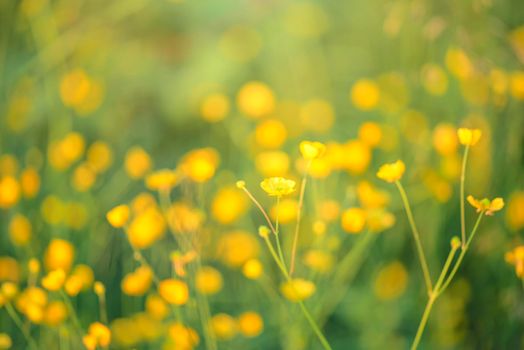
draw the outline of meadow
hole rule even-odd
[[[515,0],[359,0],[337,1],[295,0],[113,0],[7,0],[0,3],[0,349],[306,350],[387,349],[524,349],[524,2]]]

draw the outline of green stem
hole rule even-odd
[[[295,265],[295,261],[299,235],[301,219],[302,209],[303,205],[308,172],[312,162],[310,159],[307,164],[306,169],[303,176],[299,198],[297,210],[296,224],[294,236],[293,240],[291,256],[290,267],[289,273],[292,275],[294,271]]]
[[[74,308],[69,297],[67,296],[63,290],[60,290],[60,294],[64,300],[65,303],[69,313],[74,325],[77,329],[78,333],[82,339],[83,334],[83,330]]]
[[[468,249],[470,244],[478,229],[480,223],[483,216],[484,212],[481,212],[478,217],[474,227],[466,244],[462,249],[457,261],[456,262],[450,274],[439,291],[439,295],[440,293],[441,295],[451,282],[459,268],[464,257]]]
[[[469,152],[469,145],[466,145],[463,158],[461,174],[460,185],[460,201],[461,223],[461,228],[462,244],[463,249],[466,244],[466,234],[465,211],[464,187],[465,181],[467,160]]]
[[[416,335],[411,348],[413,350],[417,349],[431,312],[434,303],[437,299],[439,295],[439,289],[447,273],[457,250],[457,248],[452,247],[449,253],[433,292],[430,296],[423,315],[418,327]]]
[[[277,199],[276,209],[275,232],[275,237],[277,248],[278,254],[281,262],[286,270],[287,272],[287,266],[286,264],[281,246],[279,235],[279,214],[280,196],[278,196]]]
[[[9,315],[13,321],[22,333],[26,341],[31,349],[37,350],[38,348],[35,341],[34,340],[31,336],[29,330],[26,329],[23,325],[23,323],[19,316],[9,301],[5,305],[7,311]]]
[[[416,245],[417,250],[427,290],[428,294],[431,294],[433,289],[431,279],[427,262],[421,242],[419,233],[414,220],[413,216],[406,193],[402,185],[398,180],[394,183],[396,184],[401,196],[411,228]]]
[[[317,325],[306,306],[302,301],[298,301],[301,310],[308,322],[311,327],[317,336],[320,342],[325,350],[332,350],[332,349],[327,340],[320,330]],[[264,239],[267,245],[272,256],[275,261],[288,282],[293,286],[292,280],[285,267],[279,259],[277,253],[268,238],[267,235]]]
[[[436,295],[432,294],[429,299],[427,304],[426,305],[423,315],[418,328],[414,341],[411,347],[411,350],[416,350],[420,342],[421,338],[429,317],[431,310],[436,299]]]

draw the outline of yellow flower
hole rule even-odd
[[[144,266],[139,266],[136,270],[132,272],[127,274],[124,278],[121,283],[121,288],[124,293],[131,296],[141,296],[145,294],[149,289],[153,280],[153,273],[150,267]]]
[[[24,216],[20,214],[16,214],[11,220],[9,227],[9,232],[10,238],[14,245],[19,246],[23,246],[27,244],[31,238],[32,234],[32,227],[30,221]]]
[[[261,82],[253,81],[243,85],[237,96],[237,103],[240,111],[244,114],[251,118],[259,118],[272,113],[275,107],[275,97],[269,86]]]
[[[295,191],[296,182],[292,180],[279,177],[272,177],[266,179],[262,181],[260,185],[263,190],[271,196],[276,196],[280,197],[284,195],[287,195]]]
[[[306,141],[302,141],[299,146],[302,157],[307,160],[312,160],[320,157],[324,154],[326,150],[326,146],[323,144],[319,142]]]
[[[216,269],[212,267],[208,266],[203,266],[196,274],[196,278],[195,280],[196,288],[201,294],[210,295],[215,294],[221,290],[223,283],[223,279],[221,273]]]
[[[53,239],[48,246],[44,258],[44,262],[47,270],[51,270],[62,269],[65,271],[69,271],[72,265],[74,259],[75,251],[74,247],[70,242],[60,239]]]
[[[68,312],[66,306],[63,302],[59,301],[53,301],[49,303],[45,309],[44,322],[49,326],[56,326],[62,323],[68,316]]]
[[[358,109],[366,111],[370,110],[376,107],[379,102],[380,98],[380,91],[378,85],[374,81],[367,79],[359,79],[353,86],[350,92],[350,98],[352,102]]]
[[[504,202],[502,198],[498,197],[492,200],[486,198],[479,200],[474,198],[473,196],[469,195],[467,198],[468,202],[475,208],[476,208],[478,213],[483,212],[487,215],[493,215],[494,212],[499,211],[504,207]]]
[[[244,264],[242,268],[242,272],[246,278],[254,280],[258,279],[262,274],[263,272],[263,266],[260,260],[254,258],[249,260]]]
[[[264,324],[263,320],[258,313],[250,311],[241,314],[238,318],[238,327],[241,333],[246,337],[255,337],[259,335],[263,330]]]
[[[161,296],[170,304],[179,305],[184,305],[188,300],[189,296],[189,292],[188,287],[186,283],[180,280],[174,279],[167,279],[160,282],[158,287],[158,291]]]
[[[115,207],[109,211],[106,215],[106,217],[108,221],[113,227],[118,228],[123,227],[128,221],[130,214],[130,210],[128,206],[126,205],[117,205],[119,206]]]
[[[224,313],[220,313],[213,316],[211,320],[211,326],[214,332],[218,339],[225,340],[231,339],[236,335],[238,327],[235,319],[229,315]]]
[[[125,166],[126,172],[128,176],[134,179],[142,178],[150,169],[152,165],[152,161],[148,153],[140,147],[136,146],[128,150],[125,157]]]
[[[400,180],[405,170],[405,163],[400,160],[395,161],[397,162],[382,165],[377,173],[377,177],[387,182],[392,183],[396,181]]]
[[[6,333],[0,333],[0,349],[10,349],[12,345],[12,340],[10,336]]]
[[[346,232],[355,234],[360,233],[363,229],[365,225],[366,221],[366,212],[360,208],[354,207],[348,209],[342,213],[342,217],[341,221],[342,227]]]
[[[96,343],[102,347],[106,347],[110,344],[111,340],[111,332],[108,327],[103,324],[99,322],[95,322],[90,325],[88,331],[88,335],[92,336],[96,341]]]
[[[168,190],[173,187],[178,183],[179,179],[179,175],[175,171],[168,169],[163,169],[155,172],[150,175],[146,178],[146,186],[151,190]]]
[[[316,287],[314,283],[310,281],[303,279],[299,278],[295,278],[282,284],[281,289],[282,294],[290,301],[301,301],[306,299],[313,295],[316,289]]]
[[[479,129],[478,129],[459,128],[457,132],[459,140],[462,145],[474,146],[479,140],[482,134],[481,130]]]
[[[64,270],[60,269],[55,269],[57,270],[50,271],[46,276],[42,278],[42,286],[46,289],[50,291],[56,291],[61,289],[64,284],[66,277]]]
[[[524,279],[524,245],[521,245],[516,247],[511,251],[507,252],[505,255],[505,260],[506,262],[515,266],[515,270],[517,277]]]

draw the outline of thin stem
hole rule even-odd
[[[284,257],[283,252],[280,241],[279,234],[279,214],[280,196],[278,196],[277,199],[276,210],[275,231],[275,238],[279,257],[286,271],[288,270],[287,267]]]
[[[74,308],[69,297],[67,296],[63,290],[60,290],[60,294],[64,300],[65,303],[72,320],[75,327],[76,327],[81,338],[83,334],[83,330]]]
[[[417,330],[416,336],[413,342],[411,349],[413,350],[417,349],[428,320],[434,303],[437,299],[440,294],[439,289],[447,273],[457,250],[457,248],[452,247],[449,253],[434,289],[430,296]]]
[[[312,160],[309,160],[307,164],[306,169],[303,176],[299,198],[297,210],[296,225],[295,230],[292,247],[290,266],[289,272],[291,276],[294,272],[295,264],[296,253],[298,242],[299,232],[300,230],[301,216],[304,199],[305,191],[307,180],[309,169],[311,165]]]
[[[23,326],[23,322],[22,321],[10,302],[7,302],[5,305],[7,311],[9,315],[13,321],[22,333],[26,341],[31,349],[37,350],[38,348],[36,343],[32,337],[31,336],[29,330],[28,330]]]
[[[429,317],[431,310],[436,299],[436,295],[432,294],[429,299],[427,304],[426,305],[423,315],[418,328],[414,341],[411,347],[411,350],[416,350],[420,342],[421,338]]]
[[[267,213],[261,205],[256,199],[250,192],[247,188],[243,186],[241,188],[248,196],[257,207],[263,215],[265,218],[269,226],[269,227],[274,234],[276,234],[276,231]]]
[[[100,318],[101,322],[107,325],[108,323],[108,319],[106,307],[106,300],[105,293],[101,293],[103,294],[97,294],[98,296],[99,306],[99,310]]]
[[[322,345],[325,350],[332,350],[332,349],[327,340],[318,327],[306,306],[302,301],[298,301],[298,303],[302,312],[306,318],[309,324],[317,336]],[[288,282],[290,282],[290,284],[294,289],[293,285],[292,280],[285,267],[279,259],[278,255],[270,241],[266,235],[264,239],[268,247],[273,258],[282,272]]]
[[[482,218],[485,212],[481,212],[478,217],[474,227],[466,244],[462,249],[460,254],[451,272],[441,288],[440,287],[439,294],[442,294],[451,282],[459,268],[472,240],[476,233]]]
[[[419,258],[424,277],[425,282],[428,294],[431,294],[433,289],[431,279],[427,262],[421,242],[419,233],[416,226],[413,216],[406,193],[402,185],[398,180],[394,183],[396,184],[401,196],[411,228],[414,237]]]
[[[469,145],[466,145],[463,158],[461,174],[460,185],[460,201],[461,223],[462,246],[464,248],[466,244],[466,234],[465,211],[464,187],[465,181],[467,160],[469,152]]]

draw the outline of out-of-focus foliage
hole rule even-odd
[[[317,1],[59,0],[0,1],[0,349],[50,348],[71,349],[316,349],[321,346],[297,304],[302,299],[333,349],[404,349],[412,343],[427,299],[424,280],[400,196],[389,183],[401,179],[412,206],[432,277],[435,281],[448,253],[450,238],[461,235],[460,183],[464,144],[470,145],[465,190],[473,206],[488,214],[499,209],[501,202],[474,199],[504,197],[504,210],[484,220],[449,289],[437,300],[421,342],[423,349],[483,348],[521,349],[524,342],[524,1],[378,0]],[[267,248],[264,236],[274,238],[266,220],[243,189],[259,201],[278,231],[285,263],[295,265],[292,279],[285,279]],[[466,203],[466,222],[469,233],[475,222],[475,209]],[[300,223],[295,260],[291,263],[297,219]],[[460,127],[480,129],[481,135],[458,133]],[[308,174],[303,203],[299,200],[304,172]]]

